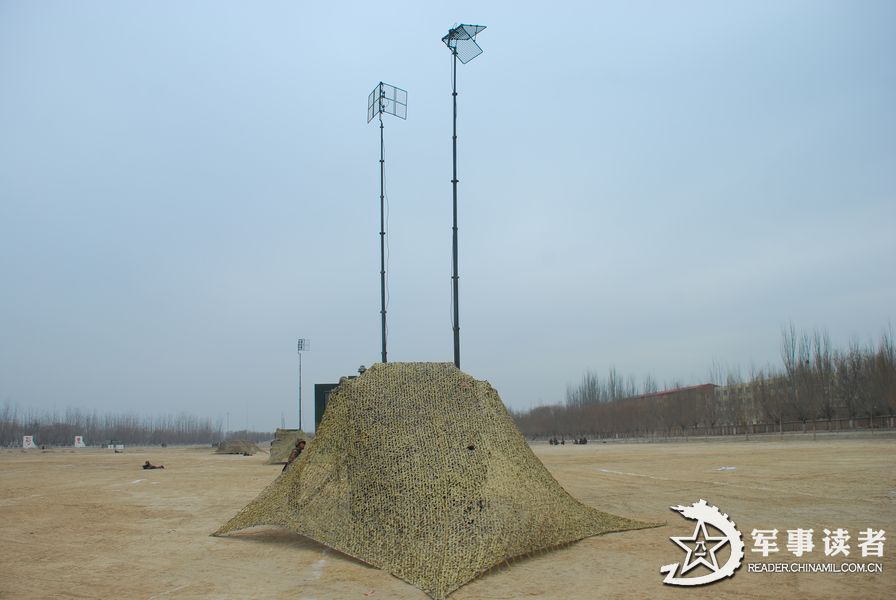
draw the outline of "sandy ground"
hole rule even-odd
[[[594,537],[493,570],[454,593],[451,600],[538,598],[557,599],[626,598],[896,598],[896,437],[884,435],[860,439],[832,437],[812,442],[811,435],[761,440],[641,444],[591,444],[587,446],[533,446],[537,454],[566,489],[583,502],[614,513],[667,525],[652,529]],[[208,536],[279,474],[280,466],[264,465],[268,455],[242,456],[215,455],[209,448],[127,449],[122,455],[99,449],[37,451],[1,450],[0,460],[0,598],[208,598],[391,599],[426,600],[422,591],[388,574],[285,530],[265,529],[218,538]],[[730,579],[694,589],[662,585],[659,566],[683,560],[685,554],[668,538],[692,534],[695,525],[668,509],[672,504],[690,504],[703,497],[734,519],[747,545],[744,566]],[[746,564],[753,562],[844,562],[823,556],[821,529],[847,528],[852,536],[850,561],[881,563],[883,573],[749,573]],[[886,529],[883,558],[861,558],[855,543],[859,529]],[[786,551],[786,529],[814,528],[816,549],[799,559]],[[752,551],[752,529],[780,529],[779,554],[765,559]],[[144,471],[139,466],[146,460],[166,465],[166,470]]]

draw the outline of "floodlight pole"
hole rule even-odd
[[[382,117],[382,110],[379,115],[381,150],[380,164],[381,186],[380,204],[381,214],[380,244],[381,248],[381,319],[382,341],[382,362],[387,363],[386,319],[385,265],[385,231],[384,208],[384,127]],[[380,98],[379,102],[383,102]]]
[[[298,352],[299,360],[299,365],[298,388],[298,406],[299,426],[299,430],[302,431],[302,356],[301,351]]]
[[[453,328],[454,364],[459,370],[460,366],[459,302],[458,249],[457,204],[457,135],[456,131],[457,115],[457,95],[456,88],[457,54],[456,49],[452,53],[452,86],[453,108],[453,133],[452,137],[453,151],[453,176],[452,180],[453,192],[453,221],[452,236],[453,274],[452,278],[453,284]]]
[[[308,340],[304,338],[299,338],[297,342],[297,348],[299,360],[298,391],[298,402],[299,430],[302,430],[302,350],[306,351],[310,349]]]

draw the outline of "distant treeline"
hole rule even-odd
[[[213,424],[212,420],[184,413],[174,415],[142,416],[134,414],[100,414],[73,408],[66,409],[62,415],[54,411],[22,410],[8,403],[0,407],[0,446],[21,446],[23,436],[32,435],[37,445],[56,446],[71,446],[76,435],[81,435],[88,446],[103,445],[114,439],[128,445],[162,445],[214,444],[226,438],[259,441],[273,439],[273,433],[249,431],[224,432],[220,421]]]
[[[785,430],[788,423],[802,423],[803,429],[810,428],[873,427],[887,426],[893,419],[881,421],[879,417],[896,415],[896,350],[892,328],[885,330],[877,343],[862,344],[853,340],[846,349],[833,349],[827,331],[799,332],[791,325],[782,330],[780,364],[751,369],[745,378],[738,368],[724,369],[713,365],[707,384],[687,386],[677,380],[662,389],[650,375],[640,383],[632,376],[624,377],[611,368],[606,379],[588,371],[577,385],[568,385],[565,404],[536,407],[529,411],[512,413],[525,436],[536,437],[588,435],[598,437],[677,436],[697,434],[748,433],[752,431]]]

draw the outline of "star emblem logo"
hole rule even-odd
[[[744,556],[742,536],[727,514],[722,514],[717,507],[710,505],[702,499],[690,505],[670,507],[685,518],[696,522],[695,528],[691,536],[673,536],[669,539],[686,553],[684,561],[661,566],[660,572],[665,574],[664,584],[680,586],[695,586],[707,584],[732,576],[739,567]],[[730,550],[724,564],[720,566],[717,553],[727,545]],[[705,567],[705,573],[689,577],[683,576],[700,566]],[[709,535],[707,526],[711,527],[711,531],[721,535]]]
[[[680,574],[683,574],[702,564],[715,573],[719,568],[715,553],[728,543],[728,538],[723,536],[711,536],[707,534],[705,522],[701,520],[697,524],[693,533],[690,537],[684,536],[676,536],[669,538],[687,552],[686,557],[681,567]]]

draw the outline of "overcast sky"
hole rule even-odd
[[[456,23],[483,23],[482,55],[458,69],[461,360],[464,371],[492,383],[515,410],[564,400],[565,389],[589,369],[688,383],[706,382],[713,362],[743,368],[779,362],[780,328],[827,329],[835,345],[874,340],[894,321],[896,294],[896,3],[890,1],[408,2],[45,1],[0,0],[0,401],[40,409],[73,407],[152,414],[184,411],[262,430],[297,423],[297,337],[312,340],[303,362],[305,429],[312,418],[313,383],[330,382],[380,360],[378,126],[366,123],[367,96],[380,80],[409,90],[408,120],[385,118],[389,215],[389,360],[451,362],[451,55],[439,39]]]

